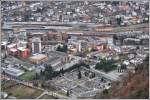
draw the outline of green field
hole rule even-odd
[[[21,74],[20,79],[28,81],[34,80],[33,79],[36,73],[36,71],[27,71],[29,72],[25,72],[22,76]]]
[[[4,89],[3,91],[8,93],[9,96],[14,96],[18,99],[36,99],[36,97],[38,97],[42,92],[43,91],[39,90],[29,87],[22,85],[15,85],[9,88]]]

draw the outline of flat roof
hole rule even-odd
[[[35,55],[29,58],[31,59],[40,60],[48,56],[45,55],[43,54],[39,54]]]
[[[19,31],[22,32],[22,31],[26,31],[26,29],[20,28]]]
[[[5,41],[0,43],[2,44],[0,45],[6,45],[8,43]]]
[[[15,48],[11,48],[10,51],[15,52],[18,50]]]
[[[21,71],[21,70],[15,68],[9,67],[6,69],[9,70],[13,71],[17,73]]]
[[[27,44],[29,42],[25,41],[18,41],[21,43]]]
[[[56,57],[68,56],[67,55],[67,54],[63,52],[55,51],[51,51],[50,53],[49,51],[49,56]]]
[[[82,34],[84,33],[78,32],[69,32],[66,34]]]
[[[49,58],[47,62],[46,60],[46,63],[51,64],[55,64],[55,63],[60,61],[60,58],[59,57],[55,57],[53,58]]]
[[[16,48],[21,51],[29,50],[27,48],[21,47]]]
[[[11,48],[17,45],[13,43],[14,44],[7,45],[8,48]]]
[[[7,71],[14,74],[22,74],[25,73],[21,70],[15,68],[9,67],[5,70]]]
[[[39,32],[35,32],[31,34],[37,35],[35,34],[40,34],[41,35],[45,33]]]

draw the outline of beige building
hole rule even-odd
[[[47,56],[42,54],[40,54],[30,57],[30,62],[36,64],[38,64],[48,61],[48,57]]]
[[[41,53],[42,46],[41,43],[41,39],[38,37],[34,37],[32,40],[32,53]]]

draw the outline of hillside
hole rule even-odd
[[[110,98],[127,99],[145,99],[149,98],[149,57],[147,57],[143,63],[143,64],[137,66],[136,71],[135,73],[129,73],[127,77],[122,80],[124,81],[120,82],[115,82],[112,84],[112,88],[108,89],[110,90],[105,90],[101,93],[99,93],[93,98],[101,99],[99,98],[103,98],[107,99]]]

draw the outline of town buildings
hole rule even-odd
[[[41,43],[41,39],[37,37],[33,37],[35,38],[32,38],[32,53],[41,53],[41,47],[42,49]]]
[[[10,78],[17,83],[25,85],[45,91],[42,94],[48,93],[45,95],[53,94],[61,98],[66,96],[64,94],[70,93],[66,98],[93,98],[97,93],[110,88],[114,81],[122,81],[123,76],[127,76],[128,72],[135,73],[136,67],[143,63],[148,56],[149,52],[149,29],[148,25],[149,19],[149,6],[147,1],[137,1],[139,2],[131,1],[85,1],[57,1],[2,1],[2,25],[1,29],[3,34],[1,35],[2,39],[1,47],[2,51],[1,56],[2,68],[3,72],[2,73],[5,79]],[[14,96],[21,98],[20,93]],[[8,93],[8,95],[14,95],[14,93]],[[8,81],[3,81],[7,84]],[[27,96],[22,96],[23,99]],[[99,67],[97,70],[96,66]]]
[[[7,68],[2,68],[2,70],[4,70],[6,74],[11,75],[14,77],[17,77],[23,74],[24,72],[21,70],[15,68],[9,67]]]

